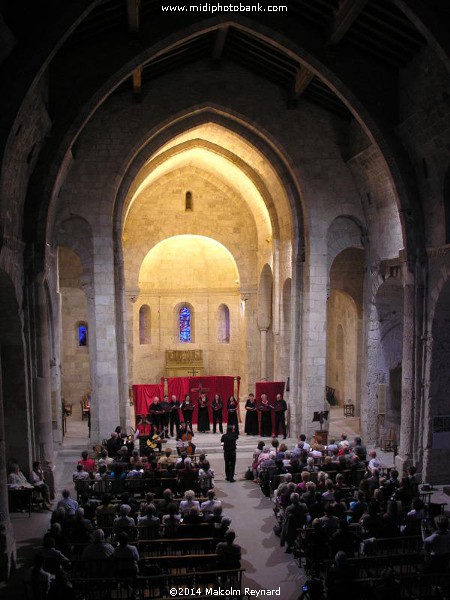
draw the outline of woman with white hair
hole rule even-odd
[[[121,531],[126,531],[131,539],[136,539],[136,527],[134,519],[131,517],[129,515],[132,509],[128,504],[122,504],[119,509],[119,515],[113,522],[113,527],[116,532],[117,533]]]
[[[309,456],[306,462],[306,466],[304,470],[305,470],[311,473],[314,472],[318,472],[318,466],[317,468],[314,464],[314,458],[310,457]]]
[[[196,507],[200,512],[200,505],[198,500],[194,500],[195,494],[193,490],[187,490],[184,495],[184,499],[180,503],[180,513],[183,514],[189,511],[192,507]]]

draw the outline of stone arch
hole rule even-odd
[[[58,246],[65,246],[74,252],[78,257],[81,263],[85,280],[89,278],[92,272],[93,250],[92,229],[90,223],[85,219],[77,215],[71,215],[70,217],[59,220],[56,225],[54,231],[54,244]]]
[[[230,343],[230,312],[229,308],[226,304],[222,304],[218,306],[217,317],[217,322],[218,332],[217,339],[219,343]]]
[[[275,170],[286,192],[289,202],[293,219],[292,230],[294,239],[301,240],[300,247],[304,248],[304,221],[301,196],[299,184],[294,174],[295,169],[288,161],[281,148],[277,148],[272,140],[266,139],[263,131],[256,132],[253,126],[241,115],[236,115],[219,106],[208,105],[196,107],[195,111],[187,109],[178,115],[174,115],[172,123],[162,123],[159,131],[148,134],[142,139],[137,140],[134,149],[134,153],[127,161],[118,186],[115,203],[115,217],[114,217],[116,236],[120,234],[126,199],[136,188],[139,184],[139,173],[153,155],[169,141],[179,135],[195,127],[209,122],[217,124],[241,137],[249,143],[255,146],[264,155]],[[262,190],[264,198],[269,198],[256,173],[251,173],[247,165],[246,170]],[[213,145],[197,140],[179,148],[180,149],[201,143],[201,145],[217,152],[218,148]],[[244,164],[235,156],[227,155],[244,168]]]
[[[303,48],[290,39],[275,31],[254,23],[234,17],[232,25],[264,39],[293,59],[306,64],[308,68],[320,78],[336,93],[352,112],[369,136],[381,150],[391,178],[394,182],[396,200],[401,211],[403,229],[411,230],[411,236],[405,236],[405,230],[402,237],[417,247],[418,240],[413,240],[413,231],[405,221],[403,214],[412,209],[410,200],[416,197],[415,190],[408,189],[413,185],[405,175],[402,161],[396,161],[396,153],[391,151],[391,142],[399,150],[386,131],[382,131],[376,119],[357,97],[343,80]],[[206,22],[202,21],[191,27],[189,34],[180,30],[176,36],[172,33],[170,38],[164,38],[139,56],[135,56],[128,64],[116,65],[114,73],[110,77],[97,91],[72,121],[72,125],[66,133],[64,144],[66,149],[60,148],[59,156],[63,157],[70,146],[79,134],[89,116],[93,114],[112,90],[129,76],[138,64],[143,64],[161,55],[183,41],[202,35],[205,31],[218,26],[221,22],[221,18],[215,18]],[[52,194],[50,189],[45,198],[51,198]],[[45,218],[41,218],[38,222],[45,222]],[[42,208],[47,212],[48,205]]]
[[[145,345],[151,343],[151,310],[149,304],[143,304],[139,309],[139,341],[140,345]]]
[[[336,257],[344,250],[348,248],[363,248],[363,229],[361,224],[354,217],[346,216],[338,216],[329,226],[327,234],[328,262],[328,272],[331,272],[331,266]]]
[[[329,296],[327,302],[327,387],[333,390],[335,401],[340,405],[349,400],[355,405],[355,414],[359,416],[361,407],[361,378],[363,349],[362,332],[365,255],[364,250],[360,246],[360,230],[352,219],[334,220],[334,227],[330,228],[328,257],[335,255],[329,271]],[[343,242],[338,238],[341,234],[343,238]]]

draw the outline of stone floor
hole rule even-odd
[[[197,434],[194,438],[197,448],[206,452],[216,473],[216,491],[224,506],[224,511],[232,520],[232,527],[237,533],[237,541],[242,547],[243,558],[242,565],[246,569],[243,586],[256,590],[281,588],[281,597],[286,600],[293,600],[299,597],[303,575],[290,554],[285,554],[272,530],[275,523],[270,500],[263,496],[257,484],[244,480],[244,474],[251,461],[253,452],[259,438],[244,436],[239,437],[236,476],[236,483],[225,482],[219,434]],[[82,421],[75,411],[67,424],[67,431],[63,445],[57,449],[55,460],[55,478],[59,500],[61,490],[65,487],[72,489],[72,473],[81,451],[86,448],[90,449],[87,421]],[[35,547],[39,546],[50,519],[50,512],[33,512],[30,518],[22,513],[13,513],[11,517],[17,541],[18,567],[24,566],[31,558]],[[333,409],[330,418],[330,436],[338,437],[345,432],[350,438],[359,433],[359,419],[344,418],[341,410]],[[0,599],[20,598],[19,572],[7,588],[0,589]],[[383,462],[390,467],[393,463],[393,454],[377,451]],[[438,502],[447,500],[440,485],[432,500]],[[288,447],[294,447],[295,439],[287,439]]]

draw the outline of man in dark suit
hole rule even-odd
[[[234,476],[235,472],[236,458],[236,442],[239,436],[235,431],[234,426],[229,426],[226,433],[221,437],[221,442],[223,446],[225,469],[226,480],[230,482],[235,482]]]

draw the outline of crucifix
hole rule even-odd
[[[191,388],[191,392],[198,392],[198,396],[201,396],[201,394],[207,391],[209,391],[209,388],[204,388],[202,387],[202,383],[200,380],[197,388]]]
[[[199,372],[199,370],[194,367],[192,369],[187,371],[187,373],[193,376],[196,376]]]

